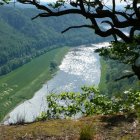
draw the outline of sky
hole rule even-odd
[[[123,0],[121,3],[120,0],[114,0],[116,1],[116,5],[124,4]],[[111,5],[112,4],[112,0],[104,0],[107,4]]]
[[[104,1],[107,5],[111,5],[112,4],[112,0],[104,0]],[[126,4],[122,1],[121,3],[120,0],[116,0],[116,5],[119,5]],[[43,2],[53,2],[57,0],[55,0],[40,0]]]

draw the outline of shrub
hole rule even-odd
[[[105,115],[107,114],[126,113],[135,112],[139,109],[137,109],[140,104],[140,92],[133,92],[130,90],[125,92],[119,96],[114,96],[110,98],[109,96],[101,94],[100,93],[98,89],[92,86],[90,87],[84,87],[86,86],[82,87],[82,93],[68,92],[64,92],[60,94],[57,94],[53,93],[47,96],[48,108],[47,113],[46,111],[45,116],[43,115],[41,115],[43,119],[60,118],[74,117],[78,115],[87,115],[101,114]]]
[[[42,112],[36,119],[36,121],[45,121],[48,117],[47,118],[47,113],[46,112]]]

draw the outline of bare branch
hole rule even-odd
[[[129,35],[132,40],[134,38],[134,34],[136,30],[140,30],[140,27],[132,27],[130,30],[130,31]]]
[[[112,3],[113,7],[112,12],[115,13],[115,9],[116,5],[115,0],[112,0]]]
[[[109,24],[113,29],[114,27],[114,26],[112,22],[108,21],[104,21],[101,23],[106,23]],[[117,42],[118,42],[116,34],[115,33],[112,35],[116,43]]]
[[[116,28],[112,27],[113,28],[106,30],[108,31],[103,31],[100,29],[98,24],[95,19],[92,18],[91,21],[95,28],[94,29],[96,34],[102,37],[107,37],[115,34],[116,35],[118,36],[126,42],[129,43],[131,42],[130,38],[126,36],[123,32]]]
[[[55,17],[69,14],[79,14],[83,15],[80,9],[69,9],[65,10],[56,12],[48,13],[40,14],[36,17]]]
[[[38,9],[43,10],[46,12],[40,13],[31,19],[35,19],[38,17],[55,17],[70,14],[77,14],[81,15],[86,18],[88,18],[91,22],[92,25],[85,25],[73,26],[68,28],[61,32],[63,33],[71,29],[76,28],[81,28],[85,27],[92,28],[98,36],[105,37],[113,36],[115,41],[117,41],[117,37],[119,37],[126,43],[132,43],[134,40],[135,31],[138,30],[140,30],[140,7],[138,4],[140,1],[138,0],[133,0],[131,4],[132,4],[132,7],[131,8],[128,4],[128,9],[133,9],[132,12],[118,11],[116,7],[116,1],[114,0],[112,0],[112,4],[113,6],[111,9],[109,8],[104,9],[104,7],[108,7],[106,5],[102,3],[102,0],[97,0],[93,1],[87,0],[75,0],[69,1],[72,8],[70,6],[70,9],[62,9],[61,11],[57,11],[53,10],[53,8],[48,6],[46,3],[46,6],[42,5],[35,0],[18,0],[22,2],[20,3],[26,3],[31,4],[37,7]],[[101,23],[106,23],[110,25],[112,27],[111,28],[103,32],[99,25],[98,20],[98,19],[102,19],[103,22]],[[139,73],[140,69],[139,67],[135,67],[133,66],[132,68],[134,72],[134,74],[124,76],[117,79],[122,79],[125,77],[130,77],[134,75],[137,75],[140,80],[140,75]],[[130,28],[129,36],[125,35],[121,29],[128,27]],[[139,40],[135,38],[135,42],[140,45],[140,41]],[[124,18],[124,20],[122,20],[121,21],[120,16]],[[95,9],[93,10],[91,10],[90,7],[93,8]]]
[[[33,20],[39,17],[45,17],[49,14],[47,13],[40,13],[34,17],[32,17],[32,21]]]
[[[113,29],[114,26],[112,22],[105,20],[107,21],[103,21],[100,23],[106,23],[109,24]]]
[[[63,31],[60,33],[64,33],[71,29],[78,28],[84,28],[82,27],[87,28],[95,28],[91,25],[81,25],[79,26],[72,26],[67,28]]]
[[[135,74],[133,72],[132,74],[126,75],[116,79],[114,80],[117,81],[127,78],[129,78],[135,76]]]
[[[133,8],[136,14],[137,18],[139,18],[140,20],[140,13],[138,7],[137,9],[138,0],[133,0]]]
[[[52,13],[52,10],[46,6],[42,5],[39,4],[39,2],[38,4],[36,0],[17,0],[21,3],[26,4],[30,4],[36,6],[38,9],[48,11],[46,12]]]
[[[79,5],[83,13],[85,13],[85,9],[84,5],[83,0],[79,0],[80,4]]]

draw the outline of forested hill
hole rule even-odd
[[[75,15],[70,15],[64,16],[57,18],[53,17],[49,18],[39,18],[35,20],[30,19],[38,13],[37,9],[29,8],[25,9],[21,8],[7,7],[1,7],[0,10],[0,75],[1,75],[5,74],[31,60],[32,58],[37,56],[47,51],[48,49],[56,47],[60,47],[65,45],[70,46],[75,46],[83,44],[93,43],[103,41],[103,38],[101,38],[95,35],[93,31],[89,29],[82,29],[76,30],[74,29],[65,33],[66,34],[61,34],[61,30],[62,31],[66,28],[72,25],[80,25],[84,24],[88,21],[82,17]]]

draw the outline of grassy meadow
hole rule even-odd
[[[48,80],[52,78],[52,73],[50,70],[50,62],[55,62],[59,66],[64,56],[68,51],[68,47],[61,47],[49,51],[43,55],[34,59],[30,62],[17,69],[6,75],[0,77],[0,122],[4,117],[4,116],[14,108],[18,104],[25,100],[32,98],[34,94],[42,85],[44,83]],[[57,69],[56,69],[52,72],[55,73]]]

